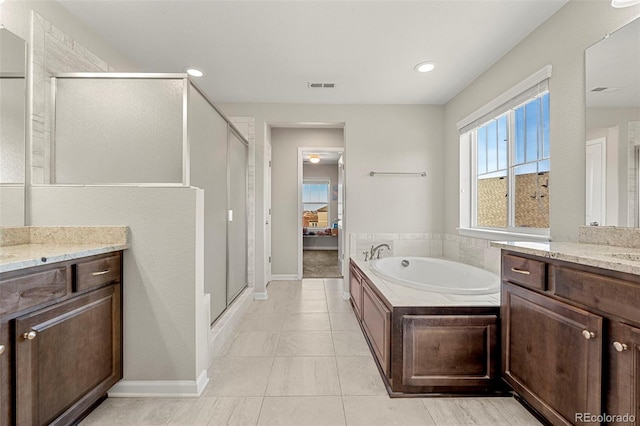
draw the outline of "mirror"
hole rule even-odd
[[[26,42],[6,29],[0,27],[0,226],[24,226],[25,146],[26,87]]]
[[[640,200],[639,190],[640,136],[640,19],[637,19],[585,50],[586,80],[586,197],[585,220],[586,225],[639,226]]]

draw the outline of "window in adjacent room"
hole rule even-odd
[[[499,99],[500,105],[462,127],[460,164],[461,170],[461,231],[492,232],[549,236],[549,183],[550,161],[549,108],[548,74],[540,72],[542,80],[525,90],[512,89],[517,93],[507,100]]]
[[[303,227],[308,227],[325,228],[329,227],[329,220],[330,180],[315,179],[313,180],[304,180],[303,185],[302,197],[303,209]]]

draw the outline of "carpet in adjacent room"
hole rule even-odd
[[[303,278],[338,278],[342,276],[338,266],[338,250],[303,250]]]

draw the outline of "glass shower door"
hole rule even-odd
[[[229,185],[228,239],[228,263],[227,286],[227,302],[231,303],[247,285],[247,170],[248,147],[230,128],[229,137],[229,160],[228,165]]]

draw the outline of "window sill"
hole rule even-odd
[[[504,231],[483,229],[465,228],[457,228],[458,235],[469,237],[492,240],[507,241],[523,241],[546,242],[551,241],[551,237],[547,234],[533,234]]]

